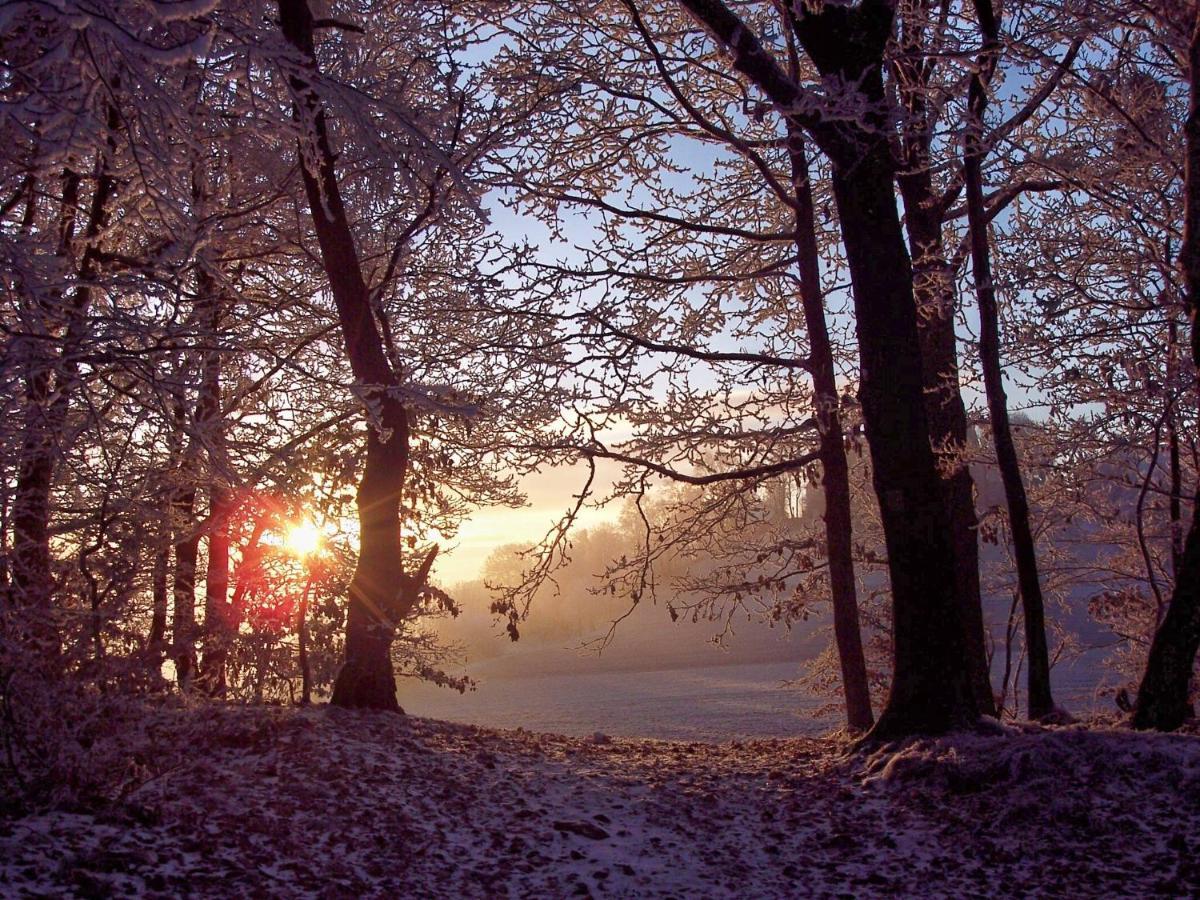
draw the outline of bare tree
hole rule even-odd
[[[1168,730],[1178,728],[1191,713],[1190,689],[1197,650],[1200,646],[1200,522],[1194,508],[1192,521],[1179,560],[1174,591],[1169,605],[1151,645],[1145,672],[1139,688],[1133,720],[1135,727]],[[1200,372],[1200,329],[1196,318],[1200,305],[1200,11],[1194,4],[1187,6],[1173,22],[1163,16],[1163,25],[1186,36],[1189,107],[1184,133],[1184,231],[1179,260],[1185,279],[1185,304],[1191,323],[1191,362]]]
[[[868,1],[851,7],[791,8],[789,25],[828,85],[836,85],[839,101],[853,105],[863,113],[849,122],[827,118],[818,102],[785,74],[751,28],[723,3],[680,0],[732,54],[731,63],[812,136],[833,164],[832,181],[852,280],[861,366],[860,397],[871,451],[888,552],[894,608],[895,671],[889,701],[871,734],[875,740],[969,725],[978,715],[964,650],[962,618],[953,578],[955,567],[949,520],[931,443],[925,405],[912,271],[896,207],[894,162],[886,135],[886,96],[883,77],[884,56],[895,13],[895,4]]]

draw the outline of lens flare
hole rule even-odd
[[[285,534],[285,545],[288,551],[297,556],[304,557],[313,554],[321,547],[321,533],[315,524],[308,520],[301,520],[291,525]]]

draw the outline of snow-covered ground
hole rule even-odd
[[[896,896],[1193,894],[1200,889],[1200,738],[1069,727],[923,740],[852,756],[837,740],[800,738],[714,744],[566,737],[456,725],[418,718],[328,710],[259,709],[204,705],[193,709],[156,709],[106,735],[105,759],[124,760],[111,782],[121,795],[108,806],[0,819],[0,896],[427,897],[675,896],[682,897]]]

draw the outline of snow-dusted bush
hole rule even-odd
[[[129,724],[132,701],[118,695],[104,695],[76,681],[51,679],[43,668],[12,652],[0,654],[0,813],[24,809],[88,807],[119,794],[139,782],[140,763],[118,752],[112,737],[125,731]]]
[[[1190,797],[1200,797],[1200,744],[1192,736],[1137,735],[1118,729],[1103,729],[1080,725],[1048,729],[1035,726],[1014,727],[997,725],[995,736],[961,734],[939,738],[916,739],[881,748],[854,763],[863,785],[887,791],[915,788],[941,793],[962,794],[1001,790],[1009,799],[1006,815],[1019,820],[1023,815],[1066,815],[1078,805],[1064,786],[1075,785],[1074,798],[1087,807],[1087,795],[1118,791],[1134,797],[1156,784]]]

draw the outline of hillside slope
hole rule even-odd
[[[202,706],[192,709],[153,709],[107,734],[93,750],[107,760],[126,760],[112,784],[121,797],[89,811],[53,809],[0,821],[0,895],[15,896],[357,897],[362,896],[687,896],[738,897],[1017,894],[1032,892],[1086,896],[1200,890],[1200,738],[1084,729],[1006,729],[1002,734],[921,741],[853,757],[836,740],[794,739],[716,745],[562,737],[517,731],[502,732],[382,714]]]

